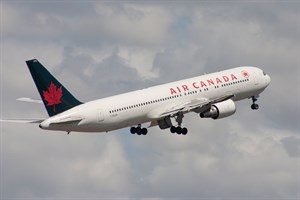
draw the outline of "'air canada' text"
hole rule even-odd
[[[189,85],[183,85],[172,88],[170,88],[171,95],[183,92],[190,91],[190,88],[196,89],[203,88],[214,85],[225,83],[231,81],[237,80],[237,77],[233,74],[232,74],[228,76],[223,75],[225,76],[210,79],[206,80],[202,80],[197,82],[194,82]]]

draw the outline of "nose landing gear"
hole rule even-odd
[[[252,102],[253,102],[251,106],[251,109],[254,110],[258,110],[259,109],[259,105],[255,103],[258,99],[258,96],[252,96]]]

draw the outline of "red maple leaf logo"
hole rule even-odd
[[[251,75],[246,71],[242,71],[242,75],[246,78],[247,78]]]
[[[60,86],[57,90],[56,88],[57,86],[52,82],[51,81],[49,88],[48,86],[48,91],[43,91],[44,100],[48,102],[47,106],[52,106],[53,104],[54,108],[54,112],[56,112],[55,105],[57,105],[61,103],[62,91],[62,86]]]

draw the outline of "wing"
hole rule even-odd
[[[231,94],[227,95],[210,100],[206,98],[202,98],[194,99],[190,101],[186,102],[182,102],[176,105],[171,105],[168,107],[159,108],[151,111],[147,114],[150,119],[159,119],[163,118],[167,116],[173,116],[179,113],[187,113],[191,111],[193,111],[199,113],[204,111],[208,109],[214,104],[220,102],[225,101],[235,96]]]

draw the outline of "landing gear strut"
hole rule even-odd
[[[170,131],[172,133],[177,133],[178,135],[183,134],[181,135],[186,135],[188,132],[187,128],[184,127],[184,128],[181,127],[182,121],[182,120],[184,116],[182,113],[178,113],[178,114],[174,116],[175,119],[178,124],[178,126],[177,127],[173,126],[171,126]]]
[[[131,134],[135,134],[136,133],[138,135],[147,135],[148,131],[146,128],[141,128],[141,126],[139,123],[138,127],[131,127],[130,130]]]
[[[258,99],[257,100],[258,96],[254,97],[256,96],[252,96],[252,100],[253,104],[251,105],[251,109],[254,110],[258,110],[259,109],[259,105],[255,103]]]

